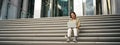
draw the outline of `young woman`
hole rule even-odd
[[[67,37],[67,42],[69,42],[71,37],[72,30],[73,30],[74,36],[73,41],[76,42],[77,40],[78,35],[78,31],[80,28],[80,22],[79,18],[76,18],[76,16],[75,12],[71,12],[70,15],[70,20],[67,22],[75,22],[76,23],[76,27],[74,28],[68,28],[67,36],[68,38]]]

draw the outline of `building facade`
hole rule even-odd
[[[86,16],[101,15],[119,15],[120,13],[120,6],[119,4],[120,0],[1,0],[0,3],[0,19],[14,19],[29,18],[34,18],[49,17],[54,17],[65,16],[69,16],[69,13],[72,11],[76,12],[77,16]]]

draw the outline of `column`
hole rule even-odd
[[[112,14],[116,14],[116,7],[115,0],[111,0],[111,2]]]
[[[9,16],[8,14],[8,19],[17,19],[18,10],[19,8],[18,9],[19,5],[18,2],[20,1],[18,0],[11,0],[10,3],[10,9],[9,7],[8,12]]]
[[[120,15],[120,0],[115,0],[115,11],[117,15]]]
[[[108,10],[110,11],[108,11],[110,15],[111,13],[111,0],[107,0],[108,4]]]
[[[71,0],[68,0],[68,16],[70,16],[71,8]]]
[[[93,4],[94,10],[94,15],[96,15],[96,0],[93,0]]]
[[[23,0],[23,5],[21,14],[21,18],[26,18],[28,13],[27,11],[28,9],[28,0]]]
[[[1,0],[0,3],[0,18],[1,16],[1,12],[2,8],[3,0]]]
[[[74,0],[74,12],[76,12],[76,15],[79,16],[83,16],[83,6],[82,2],[83,4],[82,0]]]
[[[1,10],[1,15],[0,19],[6,19],[7,9],[8,0],[3,0],[3,2]]]
[[[108,15],[108,13],[107,2],[106,0],[102,0],[102,11],[103,15]]]
[[[42,0],[35,0],[34,11],[34,18],[41,18],[41,12]]]
[[[48,14],[48,17],[52,17],[53,14],[53,0],[50,0],[50,7],[49,10],[50,10],[50,15]],[[49,13],[49,12],[48,13]]]

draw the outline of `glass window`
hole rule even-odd
[[[50,0],[42,0],[42,8],[41,15],[42,13],[41,17],[48,17],[49,14],[50,16],[50,8],[49,10],[50,6],[49,8],[50,4]]]
[[[41,17],[59,17],[59,16],[68,16],[69,11],[73,10],[73,5],[71,3],[73,3],[73,0],[71,1],[71,0],[42,0],[42,11],[41,11],[42,16]],[[69,10],[69,9],[71,9]],[[70,4],[69,3],[70,3]],[[70,5],[70,6],[69,6]]]
[[[86,0],[86,8],[85,6],[86,15],[94,15],[94,9],[93,2],[94,4],[93,0]]]
[[[27,18],[33,18],[34,6],[34,0],[29,0],[28,7]]]
[[[96,15],[101,15],[102,13],[102,5],[101,0],[96,0]]]
[[[68,16],[68,0],[56,0],[58,1],[57,6],[57,11],[54,11],[59,14],[56,16]]]
[[[21,0],[21,2],[19,4],[20,8],[19,6],[20,13],[18,13],[22,15],[18,15],[18,18],[33,18],[34,8],[34,0]]]
[[[3,0],[1,0],[0,3],[0,18],[1,16],[1,12]]]

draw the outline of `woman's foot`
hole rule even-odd
[[[74,42],[77,42],[77,37],[76,35],[73,39]]]
[[[69,42],[70,42],[70,37],[68,37],[66,41]]]

